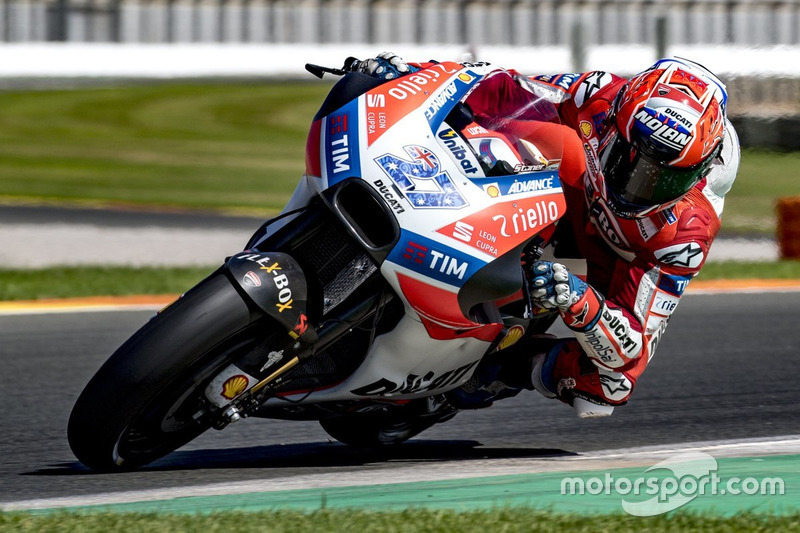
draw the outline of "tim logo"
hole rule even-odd
[[[403,258],[409,261],[419,264],[423,264],[423,262],[426,257],[428,250],[428,248],[416,243],[412,241],[408,241],[405,250],[403,254]]]
[[[330,154],[332,165],[332,171],[334,174],[350,170],[350,159],[348,129],[348,116],[344,114],[329,118],[329,136],[331,148]]]
[[[407,261],[425,267],[447,277],[455,277],[462,281],[467,272],[469,265],[466,261],[463,261],[439,251],[431,249],[415,242],[408,240],[402,256]]]
[[[447,173],[442,171],[438,158],[430,149],[415,145],[410,145],[403,147],[410,159],[398,157],[392,154],[387,154],[375,159],[375,161],[406,197],[414,208],[460,208],[469,204],[460,193]]]

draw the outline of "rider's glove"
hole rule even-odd
[[[387,80],[391,80],[412,72],[415,72],[420,69],[407,64],[402,58],[395,54],[390,52],[384,52],[374,58],[361,61],[354,65],[356,71],[366,74],[372,77]]]
[[[532,305],[544,308],[565,311],[578,302],[588,289],[588,285],[582,280],[569,272],[563,264],[544,261],[535,261],[530,267],[527,273],[529,294]]]
[[[544,261],[536,261],[525,267],[528,292],[531,306],[558,310],[567,326],[576,331],[586,331],[590,329],[597,323],[605,306],[604,298],[585,282],[578,277],[570,273],[563,264]]]

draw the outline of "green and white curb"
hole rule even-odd
[[[628,513],[646,516],[676,509],[729,516],[744,511],[782,515],[800,512],[800,437],[790,437],[618,450],[599,453],[526,459],[451,461],[401,468],[386,468],[368,472],[343,473],[338,472],[233,483],[102,494],[88,496],[8,502],[0,505],[1,510],[46,513],[58,511],[98,512],[141,512],[202,514],[225,511],[251,511],[285,509],[311,511],[322,509],[398,510],[412,508],[469,510],[522,506],[568,513]],[[700,491],[701,472],[689,470],[688,474],[670,461],[689,457],[711,460],[719,482],[715,488],[710,482]],[[639,495],[629,489],[641,479]],[[644,493],[648,483],[659,490],[653,493]]]

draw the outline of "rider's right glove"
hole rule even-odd
[[[385,80],[391,80],[402,76],[409,73],[415,72],[419,69],[406,63],[402,58],[395,54],[390,52],[385,52],[380,54],[375,58],[365,60],[354,64],[355,70],[373,77]]]

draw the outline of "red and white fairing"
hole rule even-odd
[[[453,389],[467,381],[483,356],[504,330],[495,301],[483,301],[482,320],[471,315],[469,294],[477,283],[475,276],[498,262],[516,265],[516,281],[499,292],[494,288],[493,300],[506,298],[521,290],[520,250],[527,241],[551,227],[565,213],[565,202],[558,173],[559,152],[545,160],[531,140],[522,145],[517,137],[473,123],[458,133],[444,120],[457,103],[467,97],[493,68],[442,62],[374,88],[341,108],[315,121],[308,136],[306,173],[285,211],[305,205],[311,197],[346,179],[363,179],[383,198],[400,224],[400,238],[379,269],[405,304],[406,314],[392,331],[376,337],[365,361],[348,379],[331,388],[297,396],[309,402],[372,397],[403,399],[423,397]],[[490,157],[504,161],[521,171],[487,178],[485,170]]]

